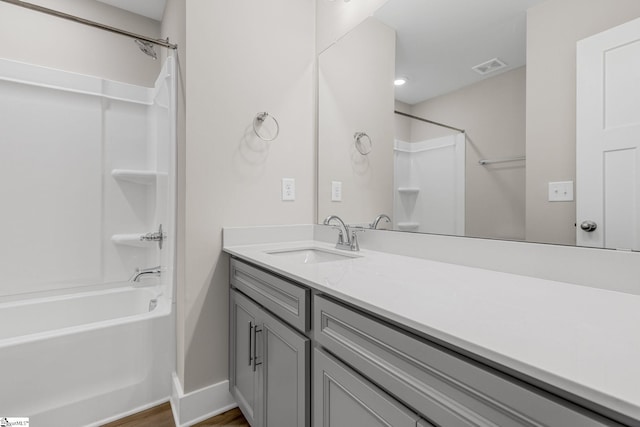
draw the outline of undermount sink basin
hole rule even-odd
[[[343,254],[326,250],[315,248],[305,248],[301,249],[291,249],[272,251],[267,251],[268,254],[281,257],[300,263],[307,264],[311,264],[334,261],[347,260],[359,257],[358,255],[348,254],[347,253]]]

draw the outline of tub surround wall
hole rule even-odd
[[[153,86],[164,63],[144,55],[130,38],[33,11],[6,3],[0,3],[0,35],[11,42],[0,45],[0,58],[19,61],[136,85]],[[162,151],[155,151],[143,141],[147,134],[155,134],[163,137],[171,134],[156,127],[150,118],[146,118],[142,106],[136,107],[118,100],[103,104],[104,114],[98,114],[97,121],[104,120],[104,129],[96,128],[97,133],[107,128],[106,138],[123,138],[119,142],[135,140],[133,144],[105,150],[106,157],[90,168],[87,161],[73,162],[67,171],[61,166],[52,171],[55,175],[45,178],[25,173],[33,184],[40,178],[45,185],[38,187],[42,191],[59,177],[66,176],[70,181],[80,168],[90,174],[104,166],[119,155],[127,155],[136,150],[135,157],[153,155],[160,159],[165,155]],[[33,0],[35,4],[152,37],[161,37],[161,23],[93,0]],[[118,253],[110,242],[101,248],[99,243],[88,250],[78,250],[77,268],[82,278],[103,276],[105,280],[120,280],[128,278],[135,267],[148,267],[153,260],[139,259],[124,268],[122,273],[111,274],[127,261],[118,260],[128,252],[137,253],[138,249],[121,247]],[[130,210],[136,217],[149,219],[149,223],[163,221],[172,222],[171,218],[159,216],[147,207],[155,201],[166,200],[165,193],[145,190],[123,183],[119,189],[104,188],[110,197],[128,199]],[[83,176],[65,192],[73,197],[68,206],[71,217],[92,208],[100,209],[101,200],[91,201],[92,196],[100,198],[100,184],[95,184],[95,179]],[[76,160],[82,151],[97,149],[94,157],[100,155],[100,145],[85,144],[79,148],[61,146],[52,155],[67,155],[69,159]],[[61,234],[60,229],[51,226],[51,233],[42,234],[38,241],[45,244]],[[132,119],[125,116],[130,113],[137,115],[143,125],[133,132],[126,130]],[[141,231],[131,223],[129,227],[117,227],[112,230],[115,234],[137,233]],[[95,191],[82,191],[82,198],[71,195],[81,186],[87,187],[93,183],[98,186]],[[93,229],[84,236],[81,247],[87,247],[96,234]],[[155,164],[143,162],[129,167],[155,169]],[[107,188],[118,185],[111,176],[103,178]],[[60,287],[69,286],[68,277],[60,277]],[[100,256],[109,267],[96,266]],[[114,169],[127,167],[121,162],[114,162]],[[148,229],[146,223],[142,232],[152,231],[158,224]],[[24,273],[28,276],[33,269],[25,268]],[[166,53],[166,49],[156,48],[159,53]],[[84,122],[76,119],[73,126]],[[85,259],[91,255],[94,260],[89,262]],[[110,217],[115,220],[121,212]],[[79,203],[79,210],[71,207]],[[6,286],[17,286],[16,281]],[[40,198],[40,207],[46,201]],[[59,241],[68,241],[66,235]],[[28,209],[35,213],[39,209]],[[110,234],[103,237],[110,240]],[[153,109],[160,110],[156,104]],[[144,206],[139,202],[144,199]]]
[[[65,90],[54,90],[37,86],[40,81],[65,85],[72,82],[62,80],[71,77],[64,74],[9,61],[2,61],[0,113],[5,141],[0,147],[0,179],[3,183],[2,196],[4,208],[2,215],[4,224],[12,224],[5,231],[0,247],[1,295],[10,295],[48,289],[52,286],[64,287],[102,282],[102,241],[101,218],[103,212],[102,189],[102,105],[100,96],[87,96]],[[131,106],[117,100],[112,111],[129,109],[132,115],[139,115],[142,105]],[[82,79],[78,86],[90,85],[90,79]],[[28,84],[16,82],[17,78],[29,81]],[[61,250],[61,242],[67,243]],[[130,148],[134,153],[137,147]]]
[[[165,254],[164,265],[173,264],[171,244],[161,254],[155,243],[139,242],[139,235],[156,230],[162,222],[167,235],[174,235],[174,214],[168,206],[173,206],[174,186],[169,177],[175,174],[172,165],[174,146],[171,130],[173,93],[173,60],[169,58],[155,88],[140,87],[7,60],[0,60],[0,82],[4,95],[0,104],[7,141],[0,149],[4,163],[0,171],[1,181],[14,184],[4,188],[3,197],[9,208],[4,211],[4,221],[11,223],[0,246],[2,273],[1,296],[86,286],[127,280],[137,267],[147,267],[160,264],[160,256]]]

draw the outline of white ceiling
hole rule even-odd
[[[526,10],[543,0],[390,0],[373,15],[397,31],[396,75],[407,77],[408,83],[396,89],[396,99],[409,104],[414,104],[509,70],[525,65],[526,59]],[[508,66],[495,73],[482,76],[473,71],[471,67],[498,57]]]
[[[122,9],[159,21],[162,20],[167,0],[97,0],[97,1]]]
[[[403,86],[396,88],[396,99],[409,104],[414,104],[524,65],[526,61],[526,10],[543,0],[389,0],[373,16],[397,31],[396,76],[406,77],[409,82]],[[162,19],[167,0],[97,0],[102,2],[158,21]],[[508,65],[497,72],[482,76],[473,71],[472,67],[497,57]]]

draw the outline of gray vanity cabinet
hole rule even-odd
[[[307,427],[310,423],[310,339],[271,313],[262,305],[259,296],[256,301],[233,287],[230,291],[229,342],[229,388],[248,422],[254,427],[278,427],[282,426]],[[264,290],[263,281],[269,282],[277,288],[281,279],[261,273],[257,282],[254,267],[235,261],[232,271],[238,271],[244,274],[248,272],[243,283],[250,283],[260,290],[256,295],[261,295]],[[275,288],[269,287],[268,295],[273,296]]]
[[[619,425],[598,415],[457,354],[332,299],[316,295],[314,299],[314,340],[344,362],[427,419],[437,425],[445,426],[488,427],[556,426],[569,427],[599,427]]]
[[[313,427],[357,427],[361,426],[424,427],[432,426],[479,427],[521,427],[544,426],[580,427],[622,427],[618,423],[586,408],[582,407],[435,342],[415,332],[332,296],[320,294],[279,275],[232,258],[230,301],[230,390],[252,427],[306,427],[311,425],[311,390],[313,390]],[[310,317],[313,296],[313,327]]]
[[[382,427],[416,427],[419,420],[418,416],[409,410],[390,396],[339,361],[321,350],[314,349],[314,427],[344,427],[353,426]]]

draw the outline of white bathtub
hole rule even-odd
[[[171,392],[170,375],[173,369],[173,326],[170,301],[159,292],[159,287],[134,288],[127,286],[121,288],[0,304],[0,416],[30,417],[30,426],[82,426],[97,425],[167,400]]]

